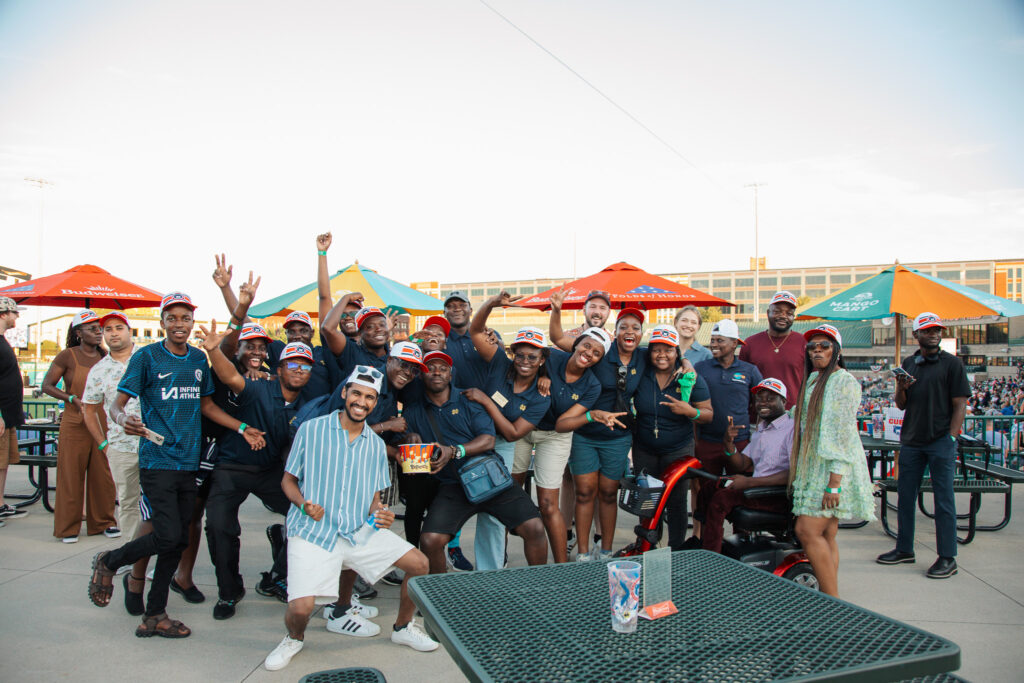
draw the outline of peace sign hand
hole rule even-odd
[[[688,413],[689,404],[674,397],[669,394],[663,394],[663,398],[668,399],[660,402],[660,405],[670,406],[669,407],[672,413],[678,415],[689,416]]]
[[[551,293],[550,298],[550,304],[553,311],[557,312],[561,311],[566,293],[564,292],[565,286],[564,284],[558,289]]]
[[[232,275],[232,266],[226,264],[226,256],[222,253],[219,257],[215,254],[216,267],[212,276],[215,283],[218,287],[223,288],[229,286]]]
[[[261,281],[261,277],[258,277],[254,283],[253,278],[253,274],[251,270],[249,273],[248,281],[240,286],[239,296],[238,299],[239,303],[247,308],[251,304],[255,297],[256,292]]]
[[[211,352],[217,348],[224,337],[227,336],[228,332],[218,333],[216,332],[217,325],[215,319],[211,321],[211,326],[209,330],[204,326],[200,324],[198,336],[202,342],[202,348],[208,352]]]

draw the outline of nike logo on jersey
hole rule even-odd
[[[169,377],[170,375],[174,373],[158,373],[158,377],[159,379],[163,379]]]

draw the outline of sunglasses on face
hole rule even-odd
[[[419,366],[404,360],[398,360],[398,371],[404,373],[408,375],[414,375],[419,374],[420,370]]]
[[[293,361],[285,362],[285,366],[287,370],[300,372],[303,373],[307,373],[311,371],[312,366],[305,363],[301,363]]]
[[[542,359],[540,354],[535,355],[523,353],[515,353],[512,358],[516,361],[527,364],[534,364],[538,363]]]
[[[817,349],[824,350],[830,349],[833,345],[831,341],[820,341],[816,342],[808,342],[806,346],[808,351],[813,351]]]
[[[359,311],[351,311],[349,312],[343,312],[340,317],[341,320],[350,319],[354,319]]]

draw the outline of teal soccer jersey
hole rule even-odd
[[[174,355],[161,342],[148,345],[132,356],[117,391],[139,398],[142,412],[142,420],[148,429],[164,437],[164,443],[159,446],[144,438],[140,440],[139,463],[142,469],[198,471],[201,443],[201,421],[200,398],[214,394],[214,386],[205,354],[191,346],[183,356]]]

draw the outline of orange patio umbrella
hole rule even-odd
[[[160,293],[122,279],[95,265],[83,264],[53,275],[43,277],[0,288],[0,296],[10,297],[20,304],[40,306],[122,309],[159,306],[162,297]]]

